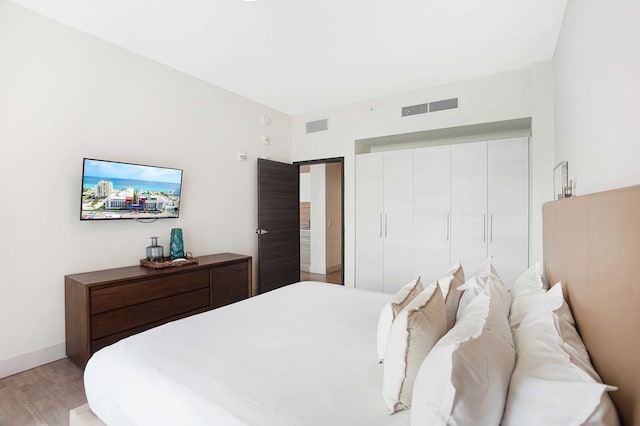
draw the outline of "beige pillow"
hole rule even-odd
[[[444,300],[440,287],[434,283],[413,299],[398,315],[392,325],[385,354],[383,381],[383,397],[391,413],[409,408],[411,400],[415,378],[421,364],[433,346],[444,334],[446,330],[446,312]]]
[[[423,287],[420,281],[420,276],[404,286],[394,295],[392,299],[383,306],[379,318],[377,332],[377,352],[378,362],[383,362],[388,338],[393,321],[400,312],[419,294],[423,291]]]
[[[499,298],[483,292],[476,296],[462,312],[455,325],[435,346],[426,358],[416,378],[411,410],[411,424],[420,425],[499,425],[502,417],[509,381],[515,360],[515,354],[508,322]]]
[[[452,328],[455,322],[460,298],[463,292],[457,288],[465,282],[464,271],[459,261],[458,263],[454,265],[441,277],[436,280],[441,289],[445,302],[447,317],[447,331]]]

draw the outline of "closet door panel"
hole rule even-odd
[[[384,282],[383,292],[394,293],[413,278],[412,245],[413,238],[412,219],[412,153],[409,149],[401,151],[390,151],[384,153],[384,212],[383,223],[384,245],[384,264],[383,268]]]
[[[488,141],[488,175],[489,255],[493,256],[496,269],[506,286],[510,288],[513,282],[528,266],[529,183],[528,156],[528,138],[523,138]]]
[[[355,189],[356,207],[356,221],[355,286],[359,288],[383,292],[383,157],[382,153],[356,155],[356,185]]]
[[[487,148],[486,142],[451,145],[451,261],[461,261],[465,271],[465,275],[470,277],[479,270],[487,256]]]
[[[451,150],[449,145],[414,149],[413,154],[413,268],[414,276],[420,276],[424,285],[428,285],[446,271],[451,266],[450,249],[450,232],[451,172],[450,168]]]

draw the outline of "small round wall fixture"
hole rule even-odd
[[[271,124],[271,120],[269,116],[265,115],[264,115],[262,119],[262,121],[265,126],[269,126]]]

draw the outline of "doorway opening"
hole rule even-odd
[[[300,227],[300,279],[338,284],[344,284],[344,163],[343,158],[333,158],[318,160],[297,162],[299,170],[299,186],[300,190],[299,205]]]

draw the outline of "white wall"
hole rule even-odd
[[[137,264],[152,236],[159,235],[161,244],[167,245],[171,227],[183,227],[185,248],[197,255],[228,251],[256,256],[256,158],[265,154],[276,160],[290,161],[291,117],[36,15],[5,0],[0,0],[0,179],[2,190],[0,253],[0,378],[28,358],[38,364],[64,355],[64,274]],[[79,221],[82,157],[90,157],[180,168],[184,169],[181,218],[160,220],[150,225],[132,221],[86,222]],[[243,162],[237,160],[238,151],[247,151],[250,160]],[[261,124],[264,113],[272,118],[269,128]],[[270,135],[271,145],[262,145],[262,134]]]
[[[532,148],[534,152],[532,159],[540,162],[532,164],[532,210],[540,210],[542,202],[551,199],[551,185],[546,178],[540,178],[543,169],[550,164],[552,140],[552,119],[544,108],[552,108],[551,81],[548,75],[549,64],[460,82],[344,106],[293,117],[293,160],[298,161],[344,156],[345,205],[345,285],[354,286],[354,250],[355,214],[354,188],[355,140],[381,136],[499,121],[528,117],[532,117]],[[454,111],[446,111],[403,118],[400,114],[401,106],[459,96],[460,108]],[[530,260],[542,259],[542,244],[541,223],[532,221]],[[305,135],[305,121],[329,117],[331,130]],[[533,91],[545,90],[545,94],[533,100]],[[548,184],[548,198],[544,199],[543,188]],[[531,218],[539,222],[540,217],[536,215]]]
[[[299,202],[311,202],[311,175],[308,171],[307,173],[299,173],[299,183],[300,191]]]
[[[569,166],[569,177],[577,177],[577,194],[584,194],[613,188],[640,184],[640,168],[638,164],[640,153],[640,50],[637,45],[640,38],[640,2],[636,0],[623,0],[612,2],[601,0],[569,0],[554,56],[555,92],[555,163],[567,159]]]
[[[531,65],[531,86],[532,136],[530,140],[530,236],[530,264],[543,261],[542,232],[542,204],[553,199],[553,179],[554,117],[553,102],[554,96],[553,61],[546,61]]]

